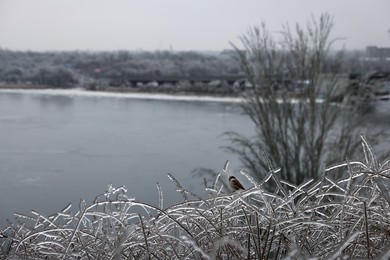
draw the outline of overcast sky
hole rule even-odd
[[[390,47],[390,0],[223,0],[0,0],[0,47],[13,50],[35,50],[39,51],[52,50],[169,50],[221,50],[230,48],[229,42],[239,43],[238,37],[247,31],[250,26],[257,25],[264,21],[272,31],[280,30],[282,24],[287,22],[291,24],[306,22],[312,14],[316,17],[325,12],[333,16],[335,25],[332,36],[345,38],[345,44],[348,49],[362,49],[369,45],[375,45],[383,47]]]

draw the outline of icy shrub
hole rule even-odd
[[[0,233],[1,250],[0,258],[17,259],[21,258],[34,259],[269,259],[336,259],[369,258],[387,259],[390,255],[390,173],[388,160],[383,163],[377,161],[372,150],[363,138],[362,145],[365,155],[364,161],[348,161],[326,168],[320,180],[308,180],[297,187],[278,178],[279,170],[270,168],[266,178],[260,183],[255,182],[248,174],[242,172],[254,186],[244,191],[234,192],[226,192],[221,180],[229,175],[227,163],[221,173],[217,175],[210,188],[205,181],[206,189],[210,195],[203,199],[184,189],[173,176],[169,176],[183,196],[183,202],[164,209],[161,188],[157,185],[159,192],[159,207],[136,201],[128,197],[125,187],[115,188],[111,186],[90,205],[81,200],[77,214],[70,214],[70,205],[54,215],[44,216],[34,211],[32,217],[18,215],[18,223],[12,223]],[[340,179],[335,179],[332,172],[336,169],[345,168],[345,176]],[[263,187],[266,182],[274,182],[275,190],[267,191]]]

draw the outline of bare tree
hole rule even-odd
[[[295,184],[301,184],[305,179],[317,177],[321,173],[324,163],[333,163],[351,155],[358,146],[359,138],[353,114],[332,101],[332,97],[340,93],[340,71],[343,52],[332,52],[332,59],[328,59],[331,51],[331,47],[334,41],[329,39],[333,24],[332,18],[325,13],[317,20],[312,18],[304,28],[297,24],[294,31],[286,24],[280,33],[272,34],[264,24],[260,27],[253,27],[245,35],[240,38],[243,48],[233,45],[238,55],[241,65],[252,88],[248,90],[244,96],[245,101],[242,106],[244,111],[255,124],[256,134],[252,139],[233,132],[226,133],[232,143],[226,148],[231,152],[238,155],[245,168],[259,179],[265,176],[270,167],[281,167],[280,178]]]

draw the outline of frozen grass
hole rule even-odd
[[[158,207],[130,199],[125,188],[115,188],[111,186],[90,205],[81,200],[76,214],[70,214],[70,205],[60,212],[47,217],[32,211],[33,217],[18,216],[18,222],[9,224],[1,233],[1,259],[71,259],[334,259],[369,258],[388,259],[390,255],[390,173],[388,160],[382,163],[378,162],[372,150],[363,138],[362,145],[365,157],[362,161],[348,161],[326,168],[320,180],[308,180],[297,187],[277,178],[279,170],[270,168],[266,179],[257,184],[247,173],[242,172],[254,186],[246,191],[232,193],[227,191],[220,180],[229,174],[228,163],[210,186],[205,182],[209,197],[202,199],[183,188],[173,176],[169,176],[183,196],[182,203],[163,209],[163,195],[158,184],[160,202]],[[340,179],[335,179],[335,169],[345,168],[345,176]],[[276,190],[268,191],[263,188],[265,182],[275,182]]]

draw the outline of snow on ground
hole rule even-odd
[[[0,89],[0,93],[23,93],[27,94],[48,95],[72,96],[79,97],[119,98],[136,99],[161,100],[191,101],[221,102],[237,103],[241,101],[241,98],[227,97],[198,96],[188,95],[176,95],[160,94],[138,93],[118,93],[98,91],[89,91],[82,89]]]

